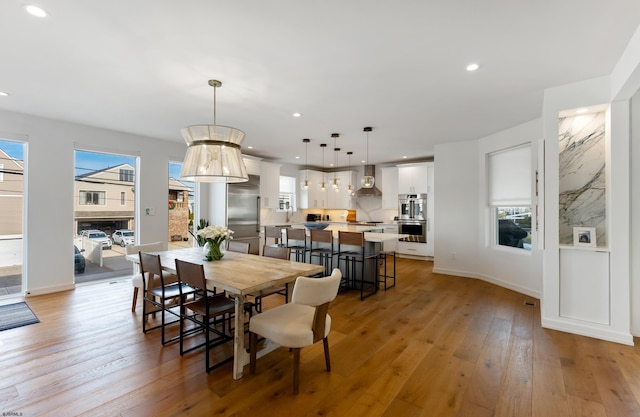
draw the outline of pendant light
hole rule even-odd
[[[364,188],[373,188],[375,183],[375,179],[373,175],[364,175],[361,181],[361,186]],[[372,130],[372,127],[364,127],[363,130],[366,134],[366,165],[370,165],[369,157],[368,153],[369,141],[369,134]]]
[[[305,178],[300,184],[302,189],[307,191],[311,183],[310,182],[308,178],[308,163],[307,159],[308,155],[308,144],[309,144],[311,140],[307,138],[306,138],[302,140],[305,145]]]
[[[327,145],[323,143],[324,144],[319,144],[322,149],[322,168],[323,170],[322,181],[318,184],[319,190],[323,192],[326,191],[326,185],[324,169],[324,157],[325,149]]]
[[[354,153],[350,151],[348,153],[347,151],[348,159],[348,170],[349,176],[348,174],[349,182],[347,186],[346,185],[346,190],[349,195],[353,195],[354,191],[353,186],[351,183],[351,176],[352,178],[351,171],[351,164],[350,166],[351,155]]]
[[[244,139],[245,133],[235,128],[216,124],[216,90],[223,84],[217,80],[209,80],[208,85],[214,88],[214,102],[213,125],[194,125],[181,129],[182,135],[188,146],[180,176],[183,180],[199,182],[234,183],[248,181],[248,176],[241,152],[241,144]]]
[[[334,172],[333,177],[331,180],[331,185],[334,191],[339,192],[340,190],[340,179],[337,177],[335,169],[337,169],[338,165],[338,154],[340,150],[341,149],[336,147],[336,141],[339,136],[340,136],[338,133],[334,133],[330,135],[334,140]]]

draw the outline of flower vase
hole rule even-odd
[[[213,261],[222,259],[224,255],[224,251],[223,246],[224,240],[218,242],[211,240],[207,240],[203,249],[204,259],[208,261]]]

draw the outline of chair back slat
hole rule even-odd
[[[175,262],[179,282],[186,284],[190,287],[202,290],[206,290],[206,280],[203,266],[201,265],[176,259]]]
[[[327,243],[332,244],[333,242],[333,235],[332,231],[328,230],[324,230],[312,229],[310,231],[311,242],[323,243]]]
[[[306,231],[303,229],[292,228],[288,228],[287,227],[286,232],[287,241],[292,240],[302,241],[306,241]]]
[[[268,257],[289,260],[291,255],[291,249],[286,247],[282,247],[266,246],[266,244],[263,248],[263,256]]]
[[[227,250],[231,252],[235,252],[240,253],[249,254],[250,248],[250,244],[247,242],[230,240],[228,243]]]
[[[164,286],[160,256],[140,251],[139,250],[140,268],[144,278],[149,279],[145,286],[148,290],[157,287],[153,283],[158,283],[163,286]],[[161,279],[158,281],[153,279],[154,275]],[[145,277],[146,274],[149,277]]]
[[[364,233],[360,232],[339,231],[339,236],[338,241],[340,245],[348,245],[353,246],[364,247],[365,245]]]

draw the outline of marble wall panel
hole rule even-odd
[[[559,118],[559,244],[564,245],[573,245],[573,227],[596,227],[597,246],[607,246],[606,215],[605,124],[605,112],[591,114]]]

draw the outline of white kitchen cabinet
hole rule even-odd
[[[318,171],[308,170],[308,176],[306,170],[301,170],[299,177],[302,182],[305,178],[308,178],[311,184],[308,190],[304,190],[300,189],[299,194],[299,206],[303,209],[313,209],[317,208],[322,209],[326,208],[327,196],[327,191],[323,192],[318,188],[323,178],[323,173]]]
[[[330,185],[329,186],[326,193],[327,208],[332,209],[351,209],[352,197],[345,189],[350,182],[354,189],[356,188],[354,181],[355,176],[353,171],[341,171],[334,174],[340,179],[340,190],[336,193]],[[331,184],[334,173],[326,173],[327,184]]]
[[[381,170],[381,182],[380,186],[382,193],[382,209],[390,209],[388,210],[398,209],[398,167],[383,167]]]
[[[428,162],[424,163],[421,163],[398,165],[398,194],[418,194],[430,192],[429,187],[429,166],[433,166],[433,162]]]
[[[428,254],[428,249],[427,244],[423,243],[416,242],[412,242],[398,241],[398,253],[404,255],[424,257],[433,256]]]
[[[281,165],[263,161],[260,161],[260,185],[261,207],[264,208],[277,209],[279,203],[280,169]]]

